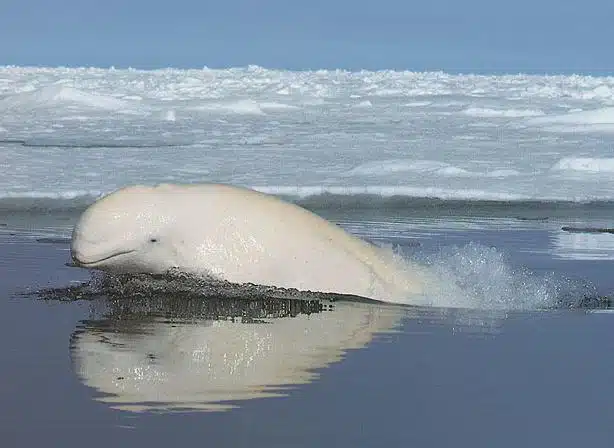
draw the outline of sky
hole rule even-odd
[[[0,0],[0,65],[79,66],[153,68],[216,68],[254,64],[270,68],[299,69],[351,69],[442,70],[452,72],[497,73],[501,72],[614,74],[614,1],[606,0],[317,0]]]

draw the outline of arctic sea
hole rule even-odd
[[[88,446],[201,443],[216,446],[559,446],[610,446],[613,440],[614,364],[609,354],[614,336],[609,305],[614,289],[614,78],[572,75],[457,75],[441,72],[361,71],[280,71],[253,66],[220,70],[140,70],[0,67],[0,284],[0,354],[0,413],[0,434],[9,447],[37,445]],[[294,201],[362,237],[427,266],[460,297],[434,296],[429,306],[398,305],[287,298],[203,298],[181,291],[130,295],[128,289],[108,291],[98,277],[92,282],[103,290],[82,295],[77,285],[90,279],[90,273],[68,265],[71,228],[84,208],[98,197],[126,184],[221,182],[250,187]]]
[[[614,78],[581,76],[483,76],[385,71],[369,72],[324,71],[304,72],[276,71],[253,66],[226,70],[162,70],[152,71],[93,69],[0,68],[0,139],[3,175],[0,181],[0,197],[10,204],[26,199],[37,199],[47,205],[93,197],[128,183],[187,182],[217,181],[243,185],[274,193],[303,197],[326,192],[343,195],[371,194],[389,196],[512,201],[524,200],[559,201],[613,200]]]

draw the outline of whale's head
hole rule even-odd
[[[145,272],[153,274],[165,273],[176,265],[176,242],[172,238],[175,215],[169,211],[169,201],[164,200],[164,193],[153,187],[134,186],[119,190],[97,201],[84,211],[73,230],[71,246],[71,255],[75,264],[82,267],[115,272]]]

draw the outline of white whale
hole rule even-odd
[[[406,302],[408,297],[424,293],[424,268],[401,259],[393,253],[351,235],[338,226],[303,208],[270,195],[244,188],[219,184],[205,184],[189,185],[164,184],[156,186],[129,186],[105,196],[86,209],[74,227],[70,253],[78,266],[115,272],[162,274],[172,270],[239,284],[247,283],[308,291],[359,296],[387,302]]]

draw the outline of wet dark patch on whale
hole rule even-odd
[[[357,296],[306,291],[251,284],[235,284],[210,278],[204,278],[180,272],[174,272],[162,275],[138,274],[118,274],[92,270],[90,281],[57,288],[45,288],[34,292],[35,296],[43,300],[60,301],[105,300],[126,303],[162,303],[175,301],[180,308],[190,309],[189,303],[202,303],[198,306],[207,306],[221,303],[225,300],[245,304],[258,302],[265,303],[280,301],[307,302],[302,306],[323,308],[339,300],[366,303],[382,303],[375,300]]]

